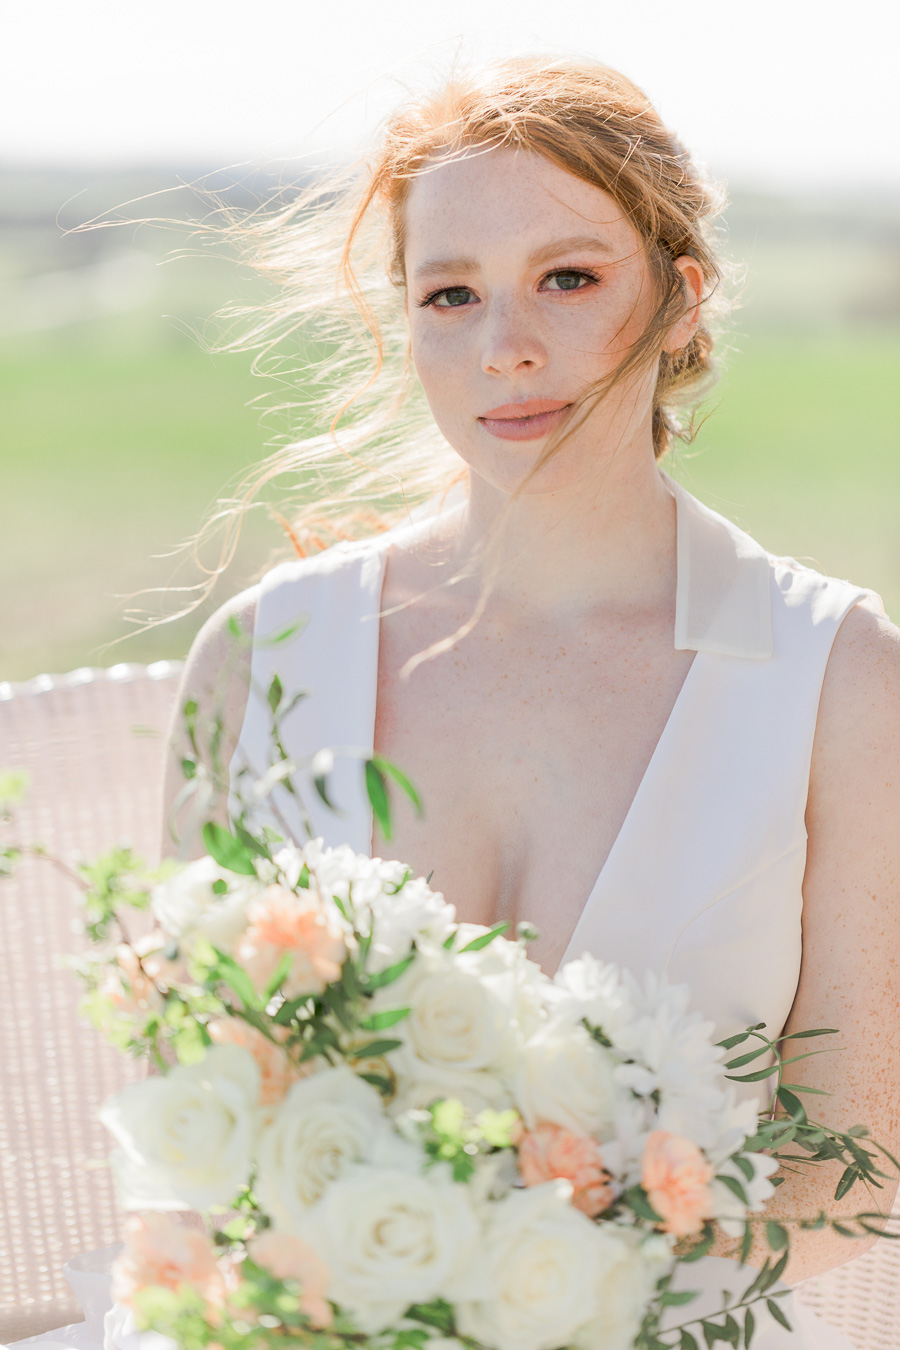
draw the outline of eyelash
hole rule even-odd
[[[581,277],[593,284],[598,284],[601,276],[589,268],[559,268],[547,273],[542,279],[542,283],[555,276],[562,275],[573,275]],[[440,287],[417,303],[419,308],[434,307],[437,299],[451,290],[466,290],[471,288],[463,286]],[[579,286],[569,293],[577,293],[589,288]],[[465,306],[446,306],[440,308],[462,308]]]

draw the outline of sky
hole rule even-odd
[[[900,35],[898,0],[685,0],[416,0],[82,0],[7,0],[0,21],[0,164],[97,166],[175,163],[216,167],[349,154],[404,94],[433,84],[455,59],[471,62],[522,51],[591,56],[621,69],[646,90],[671,126],[714,173],[754,188],[900,191],[900,82],[896,74]]]

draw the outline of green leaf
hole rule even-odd
[[[195,760],[186,757],[181,759],[181,768],[183,776],[186,780],[191,780],[196,776],[197,770],[197,765]]]
[[[396,764],[380,756],[375,756],[374,761],[383,774],[390,775],[409,798],[413,805],[417,815],[421,818],[424,813],[423,807],[419,793],[409,779],[399,768]]]
[[[258,995],[247,973],[229,956],[218,949],[214,948],[218,963],[218,968],[214,975],[228,985],[241,1001],[249,1008],[256,1008],[259,1003]]]
[[[401,1046],[403,1041],[395,1039],[379,1039],[355,1049],[348,1054],[348,1058],[353,1059],[376,1058],[387,1054]]]
[[[391,1080],[381,1075],[370,1073],[360,1073],[358,1077],[369,1083],[377,1089],[382,1095],[387,1096],[391,1094],[394,1090],[394,1085]]]
[[[410,1011],[409,1007],[387,1010],[373,1015],[358,1023],[361,1030],[374,1032],[385,1030],[407,1017]]]
[[[412,951],[409,955],[380,972],[369,974],[367,978],[367,989],[372,990],[378,990],[396,981],[409,967],[416,958],[416,952]]]
[[[747,1180],[752,1181],[755,1174],[755,1170],[753,1165],[749,1159],[740,1154],[732,1155],[731,1160],[743,1174]]]
[[[291,951],[285,951],[282,956],[277,967],[265,989],[262,1003],[266,1004],[278,991],[290,972],[293,961],[293,957]]]
[[[781,1040],[811,1038],[826,1035],[833,1035],[840,1034],[836,1029],[824,1028],[796,1032],[785,1035],[778,1038],[779,1043]]]
[[[697,1340],[686,1328],[682,1328],[680,1335],[679,1350],[699,1350],[699,1346]]]
[[[368,797],[376,820],[386,841],[391,839],[391,824],[390,805],[386,787],[386,781],[384,773],[374,760],[366,760],[365,765],[365,783]]]
[[[412,1305],[406,1309],[405,1317],[409,1319],[422,1322],[450,1334],[453,1328],[453,1313],[450,1304],[441,1299],[437,1299],[427,1304]]]
[[[766,1305],[768,1310],[774,1319],[782,1325],[786,1330],[791,1331],[792,1327],[785,1313],[776,1300],[772,1299],[766,1299]]]
[[[234,827],[235,835],[239,842],[243,844],[250,853],[256,856],[265,857],[269,857],[269,850],[255,838],[253,834],[249,831],[239,822]]]
[[[212,888],[213,894],[220,895],[227,893],[228,888],[228,884],[225,879],[219,878],[213,883]]]
[[[755,1331],[755,1319],[751,1308],[749,1307],[745,1310],[744,1323],[744,1342],[746,1347],[750,1347]]]
[[[241,875],[256,876],[252,853],[228,830],[213,822],[206,822],[202,831],[204,843],[208,852],[221,867]]]
[[[265,645],[277,645],[282,644],[301,631],[306,625],[308,621],[307,616],[303,616],[300,620],[293,622],[286,626],[272,637],[265,640]]]
[[[698,1291],[672,1291],[666,1290],[660,1296],[659,1302],[663,1306],[683,1306],[695,1300],[698,1296]]]
[[[726,1074],[725,1077],[733,1081],[748,1083],[762,1081],[778,1072],[778,1065],[774,1063],[771,1067],[759,1070],[746,1075]]]
[[[282,700],[283,694],[283,687],[279,677],[276,673],[273,677],[268,690],[267,699],[270,710],[274,714],[277,710]]]
[[[728,1175],[720,1175],[715,1178],[731,1190],[734,1195],[745,1205],[749,1205],[749,1198],[742,1183],[735,1178]]]
[[[728,1069],[732,1069],[740,1067],[752,1061],[769,1052],[770,1047],[766,1042],[734,1059],[727,1062],[724,1066]]]
[[[753,1229],[751,1224],[745,1221],[744,1230],[742,1235],[740,1251],[740,1264],[745,1265],[749,1257],[753,1244]]]
[[[700,1259],[710,1251],[715,1239],[715,1233],[711,1224],[707,1222],[704,1226],[700,1240],[685,1254],[679,1257],[679,1264],[691,1263]]]
[[[766,1224],[766,1234],[769,1247],[774,1251],[780,1251],[787,1247],[789,1242],[789,1236],[787,1230],[779,1223],[770,1219]]]
[[[792,1118],[804,1124],[807,1119],[806,1111],[801,1102],[790,1090],[783,1086],[777,1089],[776,1095],[779,1102]]]
[[[634,1184],[625,1191],[622,1198],[638,1216],[655,1223],[662,1222],[661,1216],[654,1211],[642,1186]]]
[[[736,1034],[721,1041],[715,1044],[727,1051],[746,1041],[750,1035],[749,1030]]]
[[[504,921],[492,926],[487,932],[476,937],[460,949],[460,954],[471,951],[479,950],[487,946],[497,936],[507,931],[510,926],[509,921]]]
[[[846,1168],[839,1181],[835,1190],[834,1197],[835,1201],[841,1200],[852,1188],[860,1178],[860,1171],[855,1165],[851,1165]]]

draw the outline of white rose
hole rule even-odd
[[[164,1077],[151,1077],[128,1087],[104,1103],[98,1116],[122,1147],[112,1158],[122,1203],[126,1209],[207,1209],[213,1205],[230,1203],[250,1174],[260,1092],[260,1072],[252,1055],[241,1047],[227,1045],[210,1048],[200,1062],[175,1067]]]
[[[514,1087],[516,1103],[528,1127],[533,1128],[541,1121],[557,1124],[582,1135],[590,1135],[602,1141],[611,1137],[621,1094],[615,1079],[616,1061],[606,1049],[593,1040],[585,1028],[558,1017],[541,1027],[525,1045]]]
[[[445,1168],[435,1169],[425,1176],[396,1170],[359,1166],[329,1188],[320,1204],[310,1213],[303,1233],[332,1272],[327,1296],[352,1315],[364,1334],[374,1335],[396,1322],[411,1303],[427,1302],[442,1297],[453,1301],[466,1292],[465,1271],[478,1245],[479,1227],[465,1188],[452,1182]]]
[[[574,1345],[580,1350],[631,1350],[645,1312],[659,1278],[673,1270],[675,1263],[669,1244],[654,1237],[642,1242],[639,1234],[605,1224],[597,1230],[603,1241],[597,1273],[598,1315],[574,1337]]]
[[[609,1258],[609,1245],[603,1230],[570,1204],[571,1186],[563,1181],[516,1191],[490,1206],[483,1241],[477,1257],[481,1288],[476,1299],[457,1302],[457,1325],[461,1334],[504,1350],[551,1350],[571,1343],[579,1331],[599,1316],[598,1292]]]
[[[535,979],[542,978],[514,945],[497,938],[487,948],[467,953],[451,953],[440,947],[424,946],[405,975],[375,996],[375,1007],[409,1006],[410,1014],[391,1031],[403,1040],[409,1055],[398,1052],[392,1062],[399,1069],[401,1094],[407,1088],[406,1079],[421,1076],[431,1081],[437,1073],[468,1074],[486,1071],[507,1080],[515,1070],[523,1039],[523,1024],[529,1029],[540,1017],[539,1002],[534,993]]]
[[[263,888],[258,878],[238,875],[222,868],[210,857],[204,857],[187,865],[156,886],[151,893],[151,909],[166,934],[176,939],[189,939],[194,934],[204,937],[214,946],[230,954],[235,942],[247,926],[247,906],[262,894]],[[226,882],[227,890],[219,895],[212,889],[215,882]]]
[[[455,1071],[438,1068],[419,1059],[409,1047],[405,1045],[391,1053],[390,1063],[398,1078],[398,1089],[389,1106],[391,1116],[396,1117],[410,1110],[426,1109],[436,1101],[448,1098],[458,1099],[474,1115],[486,1109],[504,1110],[514,1106],[512,1092],[499,1077],[485,1071]]]
[[[396,1137],[384,1115],[380,1093],[345,1066],[339,1066],[293,1084],[261,1138],[258,1157],[259,1171],[256,1188],[265,1209],[290,1231],[298,1231],[311,1207],[319,1202],[329,1187],[341,1178],[353,1164],[380,1159],[409,1159],[409,1166],[417,1166],[420,1157],[410,1144]]]

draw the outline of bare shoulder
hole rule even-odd
[[[900,632],[874,603],[860,602],[847,614],[836,636],[825,673],[813,750],[807,817],[810,847],[807,881],[817,877],[816,892],[836,895],[863,891],[882,913],[895,910],[900,893]]]
[[[235,596],[218,609],[205,623],[193,642],[186,661],[174,707],[167,748],[163,807],[164,811],[163,853],[171,853],[175,845],[173,810],[184,787],[183,760],[200,760],[211,774],[218,766],[227,768],[238,741],[246,710],[250,680],[251,651],[259,587],[253,587]],[[195,705],[193,742],[189,731],[184,709],[190,705]],[[188,853],[203,852],[198,840],[185,846]]]
[[[887,617],[875,601],[865,600],[851,609],[838,630],[829,659],[822,691],[816,737],[814,771],[851,756],[887,760],[893,748],[895,765],[900,751],[900,631]]]

